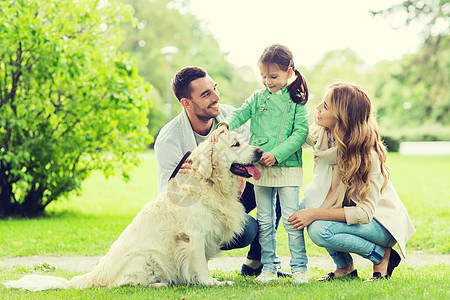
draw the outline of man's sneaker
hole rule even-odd
[[[307,274],[307,272],[305,271],[295,271],[297,272],[293,272],[293,283],[296,284],[303,284],[308,283]]]
[[[271,272],[264,269],[263,269],[261,273],[258,277],[254,279],[254,282],[259,283],[267,283],[271,281],[279,279],[276,272]]]
[[[243,264],[241,268],[241,275],[244,276],[256,276],[260,274],[262,274],[261,273],[263,266],[262,264],[258,269],[254,269],[244,264]]]

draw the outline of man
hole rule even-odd
[[[216,83],[203,69],[196,67],[186,67],[177,72],[172,83],[172,89],[184,110],[176,117],[163,127],[157,137],[155,144],[155,150],[158,178],[158,194],[165,188],[172,173],[186,152],[194,150],[200,143],[208,139],[209,134],[213,131],[218,123],[227,115],[235,109],[231,106],[219,104],[220,96]],[[241,269],[241,275],[257,275],[262,271],[261,256],[261,247],[258,240],[258,225],[255,219],[247,214],[247,221],[243,233],[232,244],[223,246],[221,250],[227,250],[245,247],[251,243],[250,249],[246,260]],[[256,205],[252,184],[246,182],[245,189],[240,199],[247,213],[254,209]],[[242,126],[235,131],[249,138],[249,127]],[[279,199],[277,199],[277,217],[276,224],[278,224],[281,214]],[[282,277],[288,274],[279,272]]]

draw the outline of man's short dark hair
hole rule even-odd
[[[197,67],[185,67],[176,73],[173,79],[172,84],[172,89],[175,95],[180,102],[182,98],[190,98],[192,90],[190,84],[194,80],[205,77],[207,75],[206,71],[201,68]]]

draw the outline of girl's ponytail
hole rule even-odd
[[[295,67],[293,61],[293,57],[292,53],[289,48],[283,45],[277,44],[272,44],[264,49],[263,53],[258,62],[264,65],[277,64],[281,70],[286,71],[291,67],[294,72],[296,79],[289,85],[288,89],[291,99],[296,103],[304,105],[307,103],[309,95],[308,90],[307,84],[305,78],[301,74]]]
[[[288,88],[290,95],[291,99],[296,103],[298,103],[304,105],[307,103],[309,95],[307,84],[305,79],[299,71],[292,64],[292,68],[296,77],[295,81],[290,84]]]

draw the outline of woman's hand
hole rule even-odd
[[[218,128],[213,131],[209,137],[209,142],[213,143],[213,144],[217,143],[218,139],[220,134],[224,133],[225,135],[228,131],[228,126],[225,124],[223,124],[218,127]]]
[[[271,167],[275,162],[276,164],[276,159],[272,153],[270,152],[264,152],[259,162],[259,164],[265,167]]]
[[[299,230],[303,229],[309,225],[311,223],[316,220],[315,216],[317,215],[316,209],[301,209],[303,210],[299,210],[294,213],[288,218],[288,222],[295,228]]]

